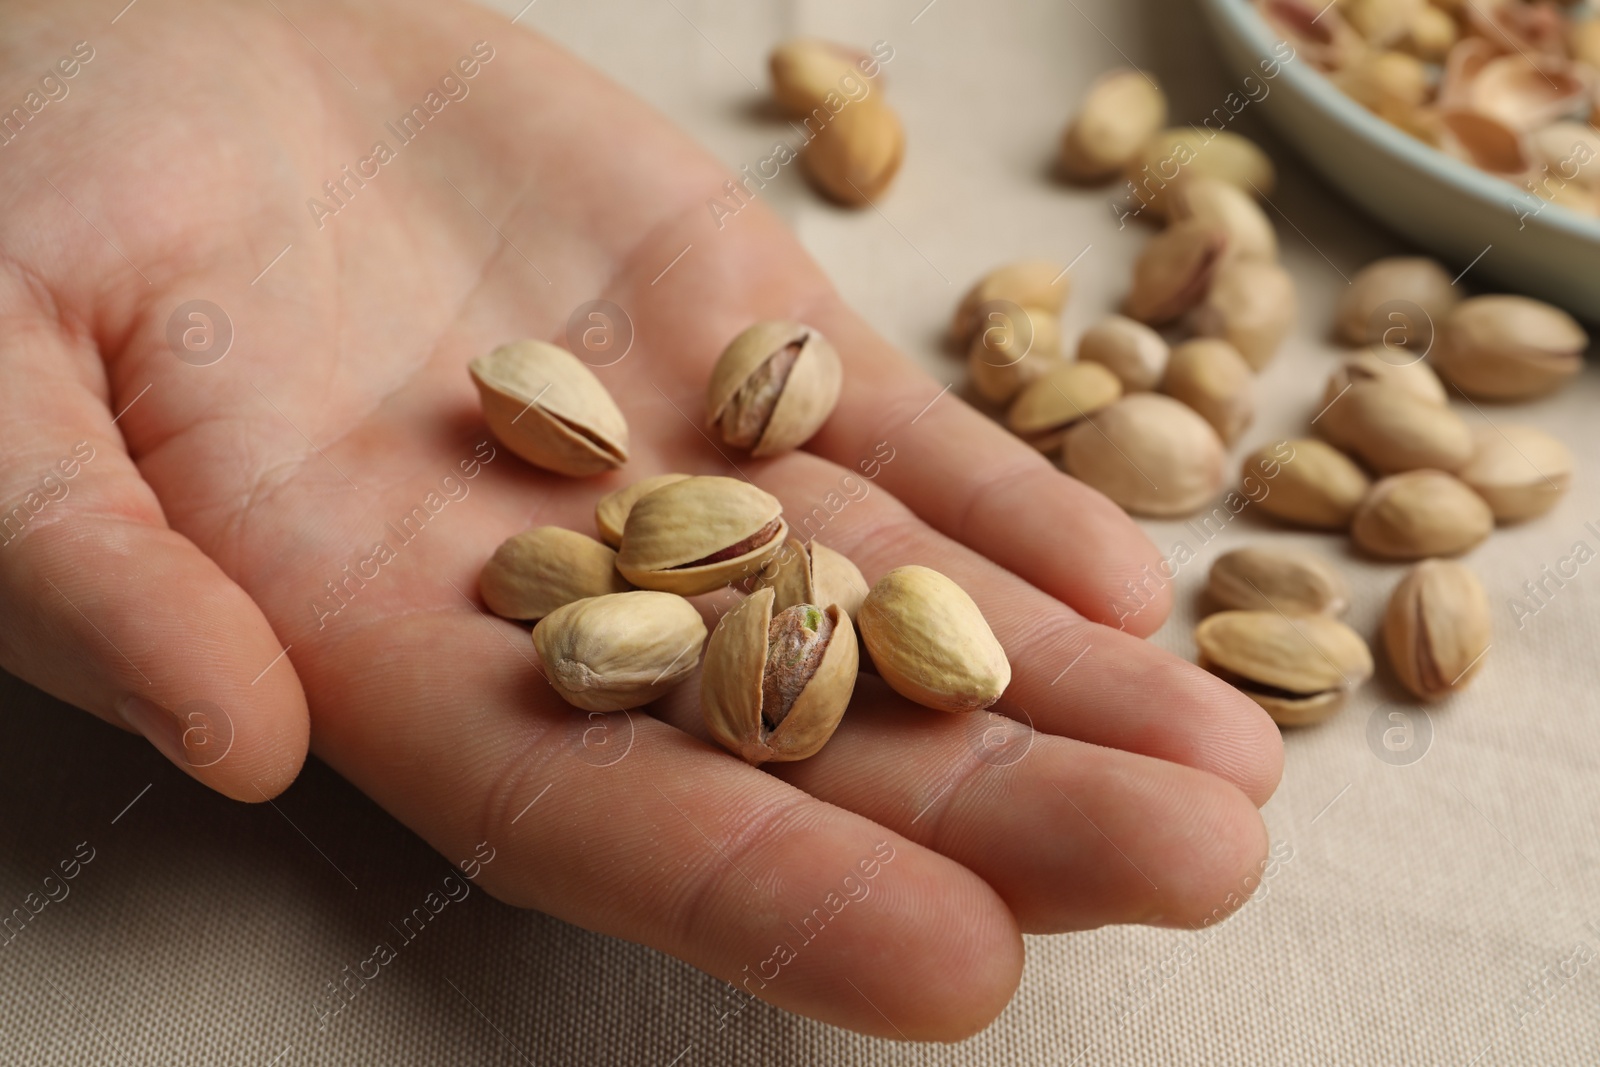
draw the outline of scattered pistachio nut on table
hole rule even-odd
[[[1254,375],[1250,366],[1232,345],[1220,339],[1198,338],[1173,347],[1162,385],[1162,391],[1190,407],[1210,423],[1226,445],[1231,445],[1253,421],[1255,410]]]
[[[1242,468],[1245,481],[1254,477],[1254,472],[1274,472],[1267,481],[1267,491],[1256,499],[1257,506],[1273,517],[1294,525],[1316,529],[1344,530],[1349,528],[1354,514],[1372,486],[1368,476],[1349,457],[1326,443],[1315,439],[1298,439],[1287,442],[1289,454],[1285,459],[1278,444],[1264,445],[1245,459]]]
[[[1041,378],[1024,388],[1011,404],[1006,417],[1008,429],[1041,452],[1054,452],[1059,449],[1070,427],[1116,401],[1122,393],[1121,384],[1113,373],[1097,362],[1056,362]]]
[[[1060,326],[1056,314],[1037,308],[1021,308],[1021,315],[1004,312],[992,304],[987,316],[991,321],[981,325],[973,336],[968,354],[969,376],[975,391],[991,403],[1006,404],[1021,390],[1060,362]]]
[[[642,479],[631,483],[602,497],[596,506],[596,525],[602,541],[614,549],[621,545],[622,533],[628,515],[637,500],[656,489],[690,477],[686,474],[676,473],[667,473]]]
[[[1374,484],[1352,518],[1351,535],[1357,546],[1373,556],[1386,559],[1407,560],[1460,555],[1484,541],[1492,531],[1495,520],[1488,504],[1464,482],[1449,473],[1433,470],[1418,470],[1388,476]]]
[[[555,526],[540,526],[506,539],[480,571],[479,590],[490,610],[505,619],[537,620],[576,600],[632,589],[615,567],[616,554],[610,547],[582,534]]]
[[[1170,348],[1166,340],[1151,327],[1123,315],[1110,315],[1098,321],[1081,335],[1076,352],[1079,363],[1093,362],[1105,366],[1119,379],[1124,392],[1152,391],[1159,387],[1170,357]]]
[[[1454,560],[1426,559],[1410,569],[1391,594],[1383,620],[1383,639],[1390,663],[1403,687],[1423,701],[1436,701],[1464,689],[1483,663],[1491,641],[1490,609],[1486,594],[1475,574],[1464,565]]]
[[[1129,394],[1068,429],[1063,445],[1064,466],[1069,474],[1101,492],[1131,514],[1158,518],[1183,516],[1194,512],[1219,492],[1224,478],[1225,448],[1210,423],[1181,402],[1157,393]]]
[[[1169,218],[1173,221],[1196,220],[1224,230],[1228,237],[1227,254],[1234,257],[1276,261],[1278,253],[1276,230],[1254,197],[1234,184],[1215,178],[1201,176],[1187,178],[1174,186],[1169,197]]]
[[[1224,339],[1233,345],[1256,372],[1264,369],[1274,356],[1294,325],[1298,307],[1293,281],[1287,272],[1275,262],[1256,259],[1229,259],[1220,264],[1203,299],[1188,313],[1187,325],[1197,335]]]
[[[1159,325],[1176,320],[1205,299],[1210,290],[1228,244],[1227,232],[1212,223],[1191,219],[1172,224],[1150,239],[1135,262],[1132,280],[1123,310],[1127,316],[1150,325]]]
[[[814,109],[826,107],[829,95],[841,96],[853,84],[860,84],[862,77],[878,66],[870,55],[860,50],[825,39],[802,37],[781,42],[769,55],[769,68],[774,99],[786,114],[797,117],[809,115]]]
[[[1066,266],[1050,260],[1031,259],[1005,264],[982,276],[964,295],[953,317],[951,328],[952,341],[963,351],[968,349],[973,336],[986,322],[990,305],[1003,304],[1040,310],[1050,315],[1059,315],[1070,293],[1071,281]]]
[[[1357,382],[1325,408],[1317,423],[1330,441],[1354,453],[1372,469],[1383,474],[1428,468],[1449,471],[1459,470],[1470,459],[1473,449],[1472,434],[1464,420],[1451,408],[1419,399],[1414,393],[1382,382]]]
[[[869,589],[861,572],[849,558],[814,539],[808,543],[792,536],[761,572],[757,581],[757,588],[771,588],[775,594],[774,612],[801,604],[826,606],[837,605],[852,619],[856,617]]]
[[[1297,549],[1262,546],[1248,546],[1227,552],[1217,558],[1210,568],[1206,592],[1211,604],[1222,610],[1277,611],[1290,615],[1307,614],[1342,615],[1349,606],[1351,594],[1349,585],[1342,573],[1323,557]]]
[[[1150,139],[1130,162],[1124,176],[1133,187],[1135,198],[1158,219],[1166,217],[1174,190],[1180,183],[1173,181],[1175,175],[1182,174],[1186,180],[1205,176],[1226,182],[1256,196],[1270,197],[1276,186],[1275,168],[1264,152],[1246,138],[1229,130],[1201,129],[1197,127],[1173,127],[1162,131]]]
[[[684,598],[668,593],[638,590],[587,598],[560,607],[536,623],[531,636],[550,684],[565,701],[584,710],[607,712],[637,708],[658,698],[683,681],[695,669],[707,631],[698,611]]]
[[[1441,376],[1471,396],[1491,400],[1522,400],[1544,395],[1562,387],[1580,372],[1589,338],[1580,325],[1563,310],[1530,298],[1506,294],[1473,297],[1459,303],[1446,318],[1440,340],[1430,357]]]
[[[1109,181],[1125,170],[1147,142],[1166,124],[1168,107],[1165,94],[1146,72],[1129,68],[1118,68],[1101,75],[1091,86],[1062,135],[1058,163],[1061,175],[1071,181],[1092,184]]]
[[[691,596],[709,592],[754,574],[771,559],[787,538],[788,529],[779,500],[748,482],[721,476],[695,476],[668,484],[636,500],[626,518],[616,563],[623,576],[639,588]]]
[[[1265,709],[1282,726],[1310,725],[1325,720],[1340,709],[1350,693],[1373,675],[1372,656],[1364,640],[1347,625],[1325,614],[1288,615],[1274,610],[1232,610],[1214,614],[1201,621],[1194,633],[1200,665],[1230,683]]]
[[[1574,460],[1569,449],[1559,440],[1536,428],[1512,424],[1480,427],[1475,434],[1475,445],[1472,457],[1458,473],[1459,478],[1486,500],[1498,523],[1515,523],[1543,515],[1552,509],[1567,492],[1573,478]]]
[[[1438,406],[1447,405],[1447,395],[1444,385],[1426,362],[1412,355],[1399,353],[1380,345],[1363,349],[1348,357],[1330,376],[1322,401],[1324,410],[1331,408],[1351,386],[1364,383],[1381,384],[1409,392],[1419,400]]]
[[[824,125],[801,151],[800,160],[805,173],[815,187],[837,203],[850,207],[865,207],[877,200],[891,184],[903,161],[905,149],[905,131],[895,111],[873,95],[859,101],[849,102]]]
[[[843,372],[839,355],[822,334],[809,326],[789,321],[763,321],[746,328],[729,343],[714,366],[707,390],[708,425],[730,446],[745,449],[760,458],[795,449],[816,433],[832,413],[840,396]]]
[[[1012,667],[978,606],[960,586],[943,574],[923,566],[911,565],[892,569],[874,584],[858,612],[857,624],[871,660],[886,683],[903,697],[933,709],[954,712],[978,711],[995,704],[1010,683]]]
[[[1460,295],[1445,267],[1429,257],[1398,256],[1378,259],[1357,272],[1339,300],[1335,314],[1335,332],[1337,339],[1351,345],[1382,345],[1387,348],[1413,348],[1419,360],[1453,308],[1460,302]],[[1424,319],[1413,321],[1419,311]]]
[[[708,730],[715,740],[754,766],[769,761],[795,761],[813,756],[828,742],[848,708],[859,667],[858,645],[848,613],[836,604],[825,608],[804,602],[778,610],[772,589],[758,589],[721,618],[707,645],[701,685],[701,706]]]
[[[619,468],[628,460],[628,424],[611,396],[589,367],[567,350],[535,339],[504,344],[470,362],[468,370],[479,391],[484,417],[494,435],[512,452],[535,466],[574,477],[588,476]]]

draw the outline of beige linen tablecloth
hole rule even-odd
[[[1129,928],[1029,941],[1029,966],[1020,993],[994,1027],[959,1047],[908,1046],[851,1035],[755,1003],[725,1020],[727,986],[663,955],[503,906],[478,892],[451,904],[324,1027],[322,996],[449,873],[445,862],[316,761],[275,805],[241,806],[209,794],[137,741],[8,679],[0,680],[7,743],[0,750],[0,912],[19,905],[61,861],[78,864],[69,888],[0,948],[0,1062],[61,1064],[978,1064],[1580,1064],[1600,1061],[1600,784],[1600,565],[1567,564],[1568,579],[1548,580],[1580,542],[1600,551],[1600,373],[1525,413],[1493,408],[1493,419],[1534,419],[1571,443],[1585,476],[1550,518],[1498,534],[1471,556],[1494,601],[1495,646],[1471,691],[1424,717],[1400,702],[1381,677],[1332,723],[1288,737],[1284,784],[1265,810],[1279,861],[1256,899],[1211,935]],[[785,128],[760,116],[766,50],[796,31],[893,45],[886,81],[910,133],[905,170],[878,212],[846,213],[824,206],[788,172],[763,192],[869,320],[947,381],[963,373],[938,340],[960,290],[989,266],[1019,255],[1079,256],[1068,336],[1116,302],[1144,233],[1119,231],[1102,193],[1068,193],[1045,177],[1059,126],[1082,89],[1101,69],[1130,60],[1152,68],[1172,91],[1178,119],[1202,116],[1229,91],[1194,12],[1176,0],[944,0],[862,4],[841,0],[540,0],[520,16],[650,99],[733,169],[765,158]],[[1322,336],[1345,277],[1395,244],[1286,155],[1247,109],[1238,126],[1270,147],[1283,173],[1273,207],[1304,310],[1298,332],[1262,378],[1261,415],[1245,445],[1300,432],[1334,355]],[[1176,576],[1178,612],[1154,640],[1188,656],[1196,590],[1218,552],[1267,538],[1316,546],[1342,561],[1357,587],[1352,623],[1370,635],[1399,569],[1356,561],[1338,538],[1272,533],[1247,512],[1207,544],[1179,523],[1149,526],[1164,549],[1185,538],[1200,556]],[[1537,601],[1523,598],[1527,581],[1546,583]]]

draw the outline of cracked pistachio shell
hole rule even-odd
[[[1255,409],[1254,376],[1249,365],[1231,344],[1217,339],[1195,339],[1173,348],[1162,385],[1162,391],[1193,409],[1211,424],[1225,444],[1233,444],[1253,420]]]
[[[975,332],[968,353],[969,375],[974,390],[985,399],[996,404],[1006,404],[1023,388],[1060,363],[1060,329],[1058,316],[1042,309],[1021,308],[1023,321],[1013,321],[1016,316],[1003,311],[998,307],[992,307],[984,313],[988,321]]]
[[[701,689],[702,712],[709,732],[716,741],[754,766],[769,761],[795,761],[816,754],[831,737],[847,709],[859,669],[859,650],[849,615],[836,604],[823,609],[807,603],[790,607],[817,621],[810,644],[826,639],[820,657],[783,653],[783,646],[773,640],[772,623],[777,612],[772,589],[759,589],[722,618],[708,642]],[[767,705],[782,694],[794,699],[789,709],[774,723],[774,709]]]
[[[936,710],[963,712],[983,710],[996,702],[1010,683],[1011,668],[1003,649],[976,604],[964,590],[945,575],[925,567],[913,565],[893,569],[875,583],[859,611],[857,623],[869,654],[883,679],[901,696]]]
[[[583,362],[565,349],[541,341],[525,340],[502,345],[470,362],[469,371],[479,392],[485,419],[495,436],[512,452],[533,465],[570,476],[587,476],[618,468],[628,459],[628,426],[607,389]]]
[[[615,570],[615,551],[594,539],[564,528],[548,526],[534,528],[509,538],[500,545],[480,573],[480,591],[489,609],[501,617],[520,620],[540,619],[572,601],[628,590],[633,587]]]
[[[1059,315],[1066,302],[1070,289],[1070,279],[1063,264],[1046,260],[1030,259],[1007,264],[992,270],[977,281],[962,298],[952,322],[951,337],[963,349],[968,347],[972,337],[984,323],[985,304],[1005,302],[1021,308],[1035,309],[1053,315]]]
[[[1134,197],[1158,218],[1166,217],[1175,185],[1192,178],[1209,177],[1229,183],[1252,195],[1271,197],[1276,185],[1275,168],[1265,153],[1245,138],[1230,131],[1215,131],[1193,127],[1171,127],[1151,138],[1129,164],[1125,176],[1135,189]]]
[[[1436,261],[1427,257],[1399,256],[1376,260],[1359,271],[1340,298],[1335,314],[1335,333],[1339,340],[1354,345],[1393,344],[1401,339],[1395,332],[1400,330],[1409,344],[1415,329],[1425,338],[1436,332],[1452,309],[1460,302],[1459,292],[1452,284],[1452,276]],[[1409,320],[1416,312],[1396,304],[1412,305],[1425,315],[1425,321],[1414,323]],[[1427,349],[1424,343],[1418,346],[1419,351]]]
[[[713,370],[707,390],[708,426],[731,446],[750,450],[754,456],[768,456],[794,449],[811,437],[831,415],[841,393],[842,367],[836,350],[818,331],[799,323],[786,321],[758,322],[737,335],[722,353]]]
[[[814,187],[839,204],[851,207],[866,207],[887,189],[902,163],[905,146],[904,130],[896,113],[875,95],[847,104],[824,125],[801,153],[801,164]]]
[[[837,604],[854,620],[868,591],[867,583],[857,566],[847,557],[813,539],[809,545],[792,536],[763,570],[757,588],[772,588],[775,594],[774,612],[800,604],[811,604],[825,607]]]
[[[1122,392],[1121,384],[1113,373],[1100,363],[1060,362],[1023,390],[1012,403],[1007,413],[1007,426],[1014,433],[1041,451],[1049,452],[1059,448],[1068,429],[1076,422],[1103,409],[1118,399]]]
[[[1573,479],[1574,457],[1563,443],[1541,430],[1519,425],[1505,424],[1476,430],[1474,455],[1458,473],[1459,477],[1488,503],[1498,523],[1518,522],[1545,514],[1565,495]]]
[[[1243,461],[1243,479],[1248,486],[1258,472],[1267,491],[1260,498],[1248,493],[1263,511],[1285,522],[1309,528],[1337,530],[1347,529],[1358,507],[1369,491],[1371,484],[1366,474],[1349,458],[1328,444],[1314,439],[1297,439],[1284,443],[1289,454],[1285,459],[1283,445],[1276,444],[1264,446]]]
[[[555,610],[535,625],[531,636],[551,685],[564,700],[581,709],[606,712],[638,707],[661,697],[694,670],[707,630],[697,610],[684,598],[663,592],[629,591],[579,600]]]
[[[1348,387],[1363,383],[1380,384],[1408,392],[1421,401],[1438,406],[1447,405],[1447,395],[1442,382],[1427,363],[1410,355],[1378,346],[1360,351],[1347,359],[1330,377],[1323,396],[1323,407],[1328,408],[1338,400]]]
[[[1326,408],[1317,422],[1330,441],[1351,451],[1380,474],[1428,468],[1447,471],[1459,470],[1470,459],[1473,449],[1472,434],[1463,419],[1448,407],[1417,398],[1414,393],[1379,382],[1357,383]]]
[[[1376,483],[1358,508],[1351,522],[1351,535],[1356,544],[1371,555],[1388,559],[1411,560],[1440,556],[1457,556],[1484,541],[1493,529],[1494,519],[1488,504],[1460,479],[1441,471],[1421,470],[1392,475]]]
[[[1148,140],[1162,128],[1167,118],[1167,101],[1164,93],[1146,73],[1128,68],[1120,68],[1102,75],[1091,85],[1081,106],[1063,133],[1059,158],[1060,174],[1073,182],[1092,183],[1108,181],[1124,170]]]
[[[1373,661],[1365,641],[1352,628],[1324,614],[1290,616],[1268,609],[1264,611],[1224,611],[1205,618],[1194,631],[1201,665],[1231,684],[1264,708],[1279,725],[1307,725],[1324,720],[1342,707],[1347,695],[1373,674]]]
[[[1158,387],[1165,372],[1170,354],[1169,346],[1159,333],[1144,324],[1122,315],[1111,315],[1100,320],[1081,336],[1077,349],[1077,361],[1098,363],[1110,370],[1120,381],[1124,392],[1152,391]]]
[[[1191,219],[1174,223],[1148,241],[1134,266],[1132,283],[1123,308],[1126,315],[1141,322],[1158,325],[1175,320],[1204,300],[1210,290],[1228,244],[1227,232],[1211,223]]]
[[[1226,339],[1240,352],[1252,369],[1259,372],[1269,363],[1294,324],[1297,312],[1297,299],[1291,276],[1275,262],[1250,259],[1229,259],[1218,268],[1203,301],[1194,308],[1187,321],[1198,335]]]
[[[1456,561],[1429,559],[1415,565],[1400,581],[1391,595],[1383,621],[1383,636],[1390,663],[1403,686],[1422,701],[1435,701],[1465,688],[1484,661],[1491,639],[1490,607],[1482,586],[1471,570]]]
[[[864,80],[859,64],[873,62],[866,53],[831,41],[815,38],[795,38],[780,43],[769,55],[769,67],[774,97],[782,110],[793,116],[807,115],[815,108],[824,106],[828,94],[844,96],[852,78],[859,84]]]
[[[1439,374],[1475,397],[1499,400],[1525,399],[1548,393],[1564,385],[1580,371],[1589,337],[1573,318],[1559,308],[1525,297],[1494,294],[1466,299],[1450,313],[1432,357]]]
[[[617,558],[617,569],[635,586],[688,596],[709,592],[755,573],[774,555],[788,537],[779,500],[746,481],[720,476],[694,476],[664,486],[636,500],[627,517]]]
[[[1212,603],[1223,610],[1280,611],[1288,615],[1307,614],[1342,615],[1349,606],[1350,590],[1346,579],[1332,564],[1322,557],[1298,550],[1252,546],[1233,550],[1219,557],[1210,569],[1206,591]]]
[[[1225,453],[1223,443],[1207,421],[1184,404],[1161,394],[1138,393],[1125,396],[1069,429],[1063,444],[1064,465],[1069,474],[1106,495],[1128,512],[1147,517],[1176,517],[1194,513],[1220,490],[1224,477]]]
[[[603,496],[596,506],[596,524],[604,543],[614,548],[620,545],[624,526],[628,515],[637,500],[658,488],[686,479],[689,475],[678,473],[668,473],[639,480]]]
[[[1170,198],[1169,217],[1174,221],[1192,219],[1221,228],[1228,236],[1227,255],[1243,258],[1277,260],[1278,247],[1275,229],[1252,195],[1232,184],[1215,178],[1198,177],[1178,182]]]

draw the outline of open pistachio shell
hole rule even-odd
[[[1011,668],[1004,651],[975,602],[953,580],[929,568],[913,565],[893,569],[873,586],[859,612],[857,621],[868,652],[883,679],[898,693],[919,704],[942,711],[965,712],[981,710],[996,702],[1010,682]]]
[[[1020,308],[1022,321],[1015,321],[1016,313],[1004,313],[993,306],[986,314],[991,321],[981,324],[973,336],[968,355],[969,374],[974,391],[994,404],[1006,404],[1022,389],[1060,363],[1060,329],[1058,316],[1042,309]]]
[[[1201,336],[1222,338],[1232,344],[1255,371],[1260,371],[1269,363],[1294,324],[1297,313],[1297,299],[1291,276],[1275,262],[1257,259],[1229,259],[1219,266],[1204,298],[1191,312],[1187,320],[1193,330]]]
[[[1173,224],[1151,239],[1134,265],[1132,283],[1123,309],[1129,317],[1148,324],[1162,324],[1176,319],[1206,298],[1228,245],[1228,234],[1221,227],[1196,219],[1188,219]]]
[[[725,349],[713,370],[707,392],[708,425],[729,445],[750,450],[754,456],[769,456],[796,448],[812,436],[830,416],[840,396],[843,369],[834,347],[816,330],[794,321],[758,322],[740,333]]]
[[[1007,414],[1007,426],[1014,433],[1041,451],[1050,452],[1058,449],[1071,425],[1115,402],[1122,395],[1122,386],[1115,374],[1100,363],[1080,362],[1059,363],[1022,391],[1011,404]]]
[[[689,475],[677,473],[668,473],[639,480],[602,497],[596,506],[596,524],[603,542],[613,548],[620,545],[627,517],[637,500],[658,488],[686,479]]]
[[[1194,631],[1201,665],[1230,683],[1264,708],[1279,725],[1306,725],[1323,720],[1341,708],[1348,694],[1373,674],[1373,661],[1366,643],[1351,627],[1323,614],[1289,615],[1268,611],[1224,611],[1205,618]]]
[[[977,281],[962,298],[952,322],[951,337],[963,350],[968,347],[974,334],[984,325],[983,314],[986,305],[1004,302],[1023,308],[1031,308],[1057,315],[1065,305],[1070,289],[1070,277],[1065,266],[1053,261],[1031,259],[1010,263],[994,269]]]
[[[563,699],[581,709],[607,712],[639,707],[663,695],[694,670],[707,630],[696,608],[681,597],[659,592],[632,591],[587,598],[564,606],[547,615],[533,629],[532,638],[550,684]]]
[[[755,573],[780,549],[789,532],[778,500],[747,481],[718,476],[696,476],[668,484],[640,498],[628,513],[617,558],[617,569],[636,586],[688,596],[709,592]]]
[[[775,594],[775,611],[780,611],[798,604],[812,604],[825,607],[838,604],[853,620],[869,589],[859,569],[845,556],[813,539],[809,544],[792,536],[763,570],[757,588],[772,588]]]
[[[537,620],[575,600],[628,590],[633,587],[615,570],[615,551],[603,544],[582,534],[559,527],[544,526],[531,529],[504,541],[483,568],[479,579],[480,591],[489,609],[505,619]]]
[[[469,371],[479,391],[485,419],[493,433],[512,452],[535,466],[572,476],[587,476],[618,468],[628,459],[628,427],[622,414],[601,382],[583,362],[565,349],[541,341],[524,340],[501,346],[469,363]]]

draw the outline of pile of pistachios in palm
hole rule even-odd
[[[753,764],[807,758],[828,742],[848,708],[861,664],[857,638],[885,683],[909,700],[943,711],[966,712],[990,707],[1010,683],[1010,663],[977,606],[955,581],[916,564],[892,569],[869,588],[856,564],[827,545],[792,537],[778,498],[739,478],[665,473],[638,480],[604,496],[595,507],[596,537],[560,527],[539,526],[503,541],[480,572],[480,592],[488,609],[507,619],[534,622],[532,640],[550,688],[574,707],[602,713],[636,708],[658,699],[699,671],[702,715],[713,739]],[[627,462],[627,421],[603,384],[580,359],[557,345],[528,340],[502,346],[470,363],[487,424],[507,449],[537,467],[576,478],[613,471]],[[838,403],[842,364],[831,344],[811,326],[782,321],[756,323],[734,338],[713,366],[707,390],[707,430],[727,446],[765,457],[796,448],[817,432]],[[708,630],[700,609],[687,598],[731,588],[746,595]]]
[[[1593,90],[1600,79],[1600,17],[1573,18],[1566,6],[1543,0],[1255,0],[1267,23],[1301,56],[1325,72],[1343,92],[1391,124],[1461,160],[1547,199],[1589,216],[1600,215],[1600,184],[1590,163],[1600,156],[1600,137],[1593,125],[1600,103]]]

